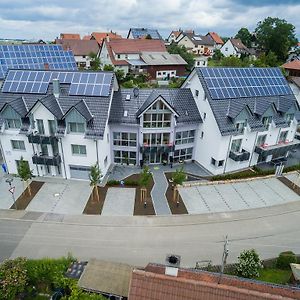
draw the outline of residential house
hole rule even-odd
[[[128,299],[131,300],[171,300],[178,299],[201,300],[255,300],[300,299],[300,290],[297,288],[274,284],[232,276],[228,275],[203,271],[195,269],[189,269],[171,266],[166,266],[152,263],[147,265],[145,269],[134,269],[132,273]]]
[[[176,43],[178,42],[178,38],[182,32],[182,30],[178,29],[180,30],[175,31],[171,31],[171,32],[167,39],[169,45],[170,44],[173,42]]]
[[[28,163],[30,168],[35,176],[53,176],[88,180],[91,166],[97,163],[105,175],[111,163],[110,135],[108,121],[113,95],[113,91],[118,89],[118,84],[112,72],[45,71],[27,70],[9,70],[0,93],[0,112],[1,132],[0,136],[1,150],[5,162],[10,173],[16,174],[19,161],[22,156]]]
[[[300,104],[300,77],[295,77],[291,76],[293,77],[289,77],[290,86],[294,94],[297,99],[299,106]]]
[[[111,65],[118,69],[122,69],[126,74],[129,73],[138,74],[148,72],[152,79],[157,79],[168,78],[178,76],[183,76],[185,73],[185,65],[187,64],[178,54],[169,54],[162,40],[136,39],[118,39],[113,40],[106,40],[103,44],[100,55],[100,59],[103,65]]]
[[[223,45],[224,43],[220,36],[215,32],[208,32],[206,36],[210,37],[214,42],[215,49],[220,49]]]
[[[60,39],[65,39],[69,40],[71,39],[78,40],[82,39],[80,38],[80,34],[70,33],[61,33],[60,35]]]
[[[101,48],[102,46],[103,41],[106,39],[112,40],[115,39],[122,39],[122,36],[115,33],[111,31],[112,32],[94,32],[90,35],[90,39],[92,40],[96,40]]]
[[[285,70],[289,76],[300,77],[300,60],[295,60],[288,62],[282,65],[282,66]]]
[[[193,158],[213,174],[220,174],[246,168],[260,163],[280,161],[288,156],[290,150],[298,146],[300,141],[294,139],[295,134],[299,120],[299,107],[296,98],[279,68],[195,68],[188,77],[182,86],[184,88],[190,88],[194,95],[203,123],[195,138],[197,142]]]
[[[243,55],[250,55],[249,49],[244,45],[240,39],[231,38],[226,41],[226,42],[220,49],[221,53],[226,57],[228,57],[232,56],[240,58]]]
[[[98,57],[100,53],[100,49],[99,45],[96,40],[87,40],[65,39],[57,39],[54,43],[62,45],[63,49],[66,50],[71,50],[73,54],[78,67],[78,68],[82,68],[89,69],[91,66],[91,59],[90,54],[93,53]]]
[[[154,29],[142,28],[130,28],[129,33],[128,31],[127,39],[143,39],[148,38],[161,40],[163,39],[161,35],[159,34],[158,30]]]

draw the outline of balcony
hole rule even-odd
[[[28,134],[28,139],[29,143],[40,144],[52,144],[55,139],[56,141],[56,137],[52,136],[46,136],[38,134],[32,135],[34,134],[30,134],[29,136]]]
[[[235,161],[239,162],[240,161],[245,161],[249,160],[250,156],[250,153],[247,151],[243,149],[242,148],[242,152],[236,152],[230,151],[229,155],[229,159],[230,158]]]
[[[50,156],[43,155],[37,156],[39,155],[34,155],[32,158],[32,160],[34,164],[43,165],[59,166],[61,162],[61,158],[60,155]]]
[[[288,151],[292,150],[298,147],[300,143],[300,140],[296,139],[294,141],[288,142],[288,141],[276,144],[277,145],[270,145],[270,146],[266,144],[258,146],[255,147],[255,152],[261,155],[265,156],[272,155],[276,155],[277,157],[281,156],[285,156],[287,152]]]

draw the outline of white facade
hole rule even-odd
[[[79,68],[84,68],[89,69],[91,66],[91,60],[89,56],[87,55],[74,55],[75,60],[78,67]]]
[[[240,58],[241,55],[236,49],[232,43],[230,39],[229,38],[220,49],[221,53],[226,57],[232,56]]]
[[[207,67],[208,65],[208,57],[204,56],[196,56],[195,58],[195,62],[194,67]]]

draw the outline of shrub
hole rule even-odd
[[[111,186],[120,185],[120,181],[116,180],[110,180],[108,181],[107,182],[107,186]]]
[[[246,278],[252,278],[259,277],[259,272],[262,267],[262,265],[259,256],[254,249],[249,249],[251,250],[245,250],[241,252],[238,258],[237,273],[238,275],[243,277]]]
[[[124,180],[124,184],[127,186],[139,186],[139,182],[135,180],[134,180],[126,179],[128,180]]]
[[[287,251],[280,253],[278,259],[277,257],[276,264],[277,268],[282,269],[289,269],[290,267],[290,263],[296,263],[297,261],[296,255],[291,251]]]
[[[176,171],[172,173],[172,179],[174,183],[175,184],[182,185],[183,182],[186,178],[186,174],[184,172],[183,167],[179,168],[181,169],[176,169]]]

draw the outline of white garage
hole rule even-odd
[[[85,166],[69,165],[70,171],[70,177],[74,179],[78,179],[89,180],[89,176],[90,170],[91,168],[89,166]]]

